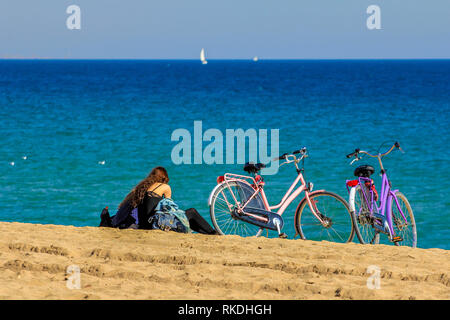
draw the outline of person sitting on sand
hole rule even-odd
[[[155,208],[163,198],[171,198],[172,195],[170,186],[168,185],[169,179],[167,171],[164,167],[155,167],[148,176],[135,186],[120,204],[117,212],[112,218],[107,211],[102,213],[100,226],[141,229],[151,229],[149,220],[155,212]],[[218,234],[198,212],[193,207],[184,211],[188,219],[190,228],[194,231],[204,234]]]

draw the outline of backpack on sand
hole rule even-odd
[[[173,231],[183,233],[190,233],[191,231],[189,226],[189,222],[186,216],[184,211],[178,208],[174,201],[168,198],[163,198],[158,204],[155,209],[155,213],[148,221],[152,229],[159,229],[165,231]]]

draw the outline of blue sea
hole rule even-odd
[[[0,220],[34,223],[85,226],[98,226],[101,209],[108,205],[112,214],[128,192],[156,166],[161,165],[168,169],[174,200],[183,208],[195,207],[210,222],[207,198],[216,183],[216,177],[226,172],[243,173],[242,164],[173,164],[171,153],[177,142],[171,141],[172,132],[181,127],[193,133],[194,121],[202,121],[203,129],[215,128],[224,133],[226,129],[279,129],[279,146],[281,154],[306,146],[310,155],[305,162],[305,177],[318,189],[327,189],[348,198],[344,180],[352,178],[355,165],[351,166],[345,156],[356,148],[376,151],[384,143],[384,148],[398,140],[406,153],[395,152],[386,157],[383,162],[395,189],[399,189],[409,198],[417,223],[418,247],[450,249],[450,164],[449,134],[450,118],[450,60],[414,60],[234,61],[211,61],[205,66],[198,61],[46,60],[0,60]],[[264,176],[270,204],[277,204],[296,174],[293,167],[282,166],[277,175]],[[285,212],[285,231],[291,238],[294,234],[293,216],[300,198]],[[357,164],[369,163],[380,169],[375,161],[366,160]],[[380,177],[376,174],[374,182],[380,186]]]

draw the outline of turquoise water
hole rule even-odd
[[[128,191],[155,166],[162,165],[168,169],[174,198],[182,208],[195,207],[210,222],[207,199],[216,182],[216,177],[226,172],[243,173],[241,165],[174,165],[170,154],[176,142],[171,141],[171,133],[179,127],[193,132],[194,120],[203,121],[203,129],[216,128],[225,133],[225,129],[280,129],[280,153],[288,152],[303,146],[308,146],[310,156],[305,162],[306,178],[314,183],[316,189],[326,188],[347,198],[345,180],[352,178],[353,170],[345,156],[357,147],[374,151],[385,141],[399,141],[406,153],[395,152],[384,159],[384,164],[394,187],[400,189],[408,198],[413,208],[418,228],[418,246],[425,248],[436,247],[450,249],[449,167],[450,60],[410,61],[258,61],[211,61],[206,67],[195,61],[0,61],[0,220],[85,226],[98,226],[100,210],[105,206],[116,208]],[[271,204],[277,203],[295,177],[295,170],[291,167],[282,167],[277,175],[265,177],[268,197]],[[285,233],[294,236],[293,215],[299,200],[289,206],[285,216]],[[378,168],[376,162],[360,160],[359,164],[369,163]],[[374,180],[379,185],[380,179],[377,175]]]

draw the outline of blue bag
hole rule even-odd
[[[152,229],[159,229],[165,231],[173,231],[183,233],[190,233],[191,231],[189,226],[189,222],[183,210],[179,209],[173,200],[168,198],[163,198],[158,204],[155,209],[155,213],[148,221]]]

